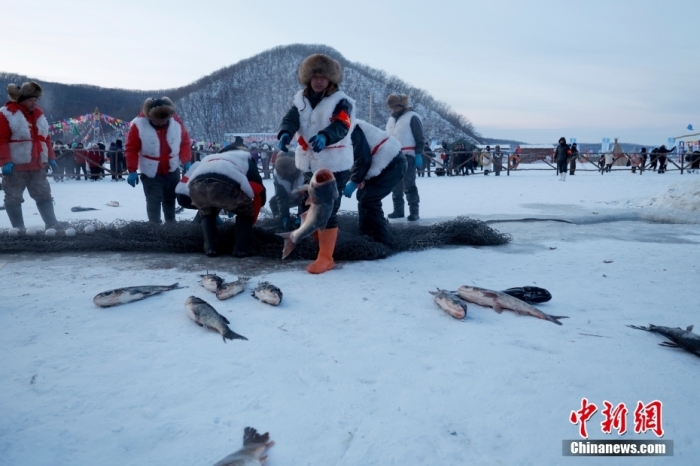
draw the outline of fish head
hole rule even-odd
[[[314,204],[326,204],[334,202],[339,196],[336,180],[332,172],[328,169],[323,168],[316,171],[311,179],[308,190],[310,202]]]
[[[201,299],[195,296],[190,296],[186,299],[185,304],[186,305],[194,305],[203,302]]]

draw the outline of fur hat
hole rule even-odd
[[[294,179],[298,174],[298,170],[295,164],[295,158],[292,156],[285,156],[279,155],[275,163],[275,169],[277,173],[282,179],[290,181]]]
[[[171,118],[175,112],[175,108],[173,103],[168,97],[162,97],[157,99],[149,98],[143,103],[142,110],[143,114],[150,120],[165,120]]]
[[[386,100],[387,107],[390,109],[398,105],[402,106],[405,108],[409,108],[409,97],[404,94],[390,94]]]
[[[37,83],[33,81],[23,83],[20,88],[14,84],[8,84],[7,87],[8,96],[10,100],[19,103],[30,98],[40,98],[42,94],[42,87]]]
[[[298,73],[299,82],[304,86],[308,85],[315,74],[321,75],[327,78],[331,83],[340,84],[343,78],[343,68],[339,62],[324,54],[313,54],[304,59],[299,66]]]

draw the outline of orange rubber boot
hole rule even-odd
[[[308,273],[319,274],[331,270],[334,266],[333,254],[335,247],[338,234],[338,227],[318,231],[319,243],[319,251],[317,259],[308,266],[307,269]]]

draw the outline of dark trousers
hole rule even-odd
[[[75,172],[77,176],[77,180],[80,180],[81,172],[84,173],[84,177],[86,181],[88,178],[88,170],[86,165],[84,161],[83,163],[76,164],[75,171]]]
[[[338,224],[337,219],[337,213],[340,207],[341,203],[342,194],[350,177],[350,170],[344,170],[346,171],[334,172],[333,174],[336,180],[338,191],[338,198],[335,200],[332,212],[326,225],[326,229],[337,228]],[[304,174],[306,184],[309,183],[313,175],[310,171]],[[305,213],[310,207],[306,203],[306,196],[303,197],[302,204]],[[415,175],[415,169],[414,171],[414,177]]]
[[[565,159],[557,159],[557,174],[566,173],[567,169],[567,160]]]
[[[667,157],[665,156],[659,156],[658,158],[659,164],[658,173],[663,173],[666,171],[666,167]]]
[[[146,199],[147,212],[149,221],[155,223],[161,223],[160,212],[162,207],[165,222],[175,221],[175,208],[176,196],[175,189],[180,179],[180,172],[177,168],[176,170],[165,175],[157,175],[151,178],[141,174],[140,177]]]
[[[412,208],[417,210],[420,200],[416,184],[415,156],[409,155],[405,156],[407,164],[403,178],[396,183],[392,190],[392,198],[394,206],[394,212],[403,213],[404,211],[404,193],[410,210]]]
[[[572,158],[569,163],[570,169],[569,173],[570,175],[574,175],[575,174],[576,166],[576,159],[574,158]]]
[[[391,193],[395,185],[403,178],[407,168],[406,158],[400,153],[380,174],[365,181],[364,187],[358,190],[356,195],[358,203],[359,229],[361,233],[372,237],[375,241],[388,245],[390,244],[390,237],[387,222],[382,207],[382,199]]]
[[[30,197],[38,203],[52,200],[51,191],[45,170],[41,169],[31,170],[26,171],[14,170],[12,175],[4,176],[3,179],[4,202],[6,206],[13,205],[19,205],[24,202],[23,195],[24,190],[27,189]]]

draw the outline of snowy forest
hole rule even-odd
[[[324,53],[338,60],[344,66],[344,80],[340,88],[357,101],[357,117],[370,121],[370,94],[372,98],[372,122],[382,128],[390,114],[384,103],[387,95],[391,93],[408,94],[416,111],[422,116],[426,135],[429,139],[454,140],[462,137],[480,140],[481,136],[476,132],[468,118],[452,110],[448,104],[436,100],[430,94],[380,70],[346,60],[337,50],[326,46],[294,44],[274,48],[222,69],[180,88],[147,91],[103,88],[89,85],[69,85],[43,81],[37,77],[29,77],[8,73],[0,73],[0,85],[5,89],[8,83],[20,84],[29,79],[34,79],[44,86],[44,95],[40,104],[51,122],[93,112],[96,107],[103,113],[119,118],[129,120],[136,116],[145,98],[166,95],[173,100],[192,137],[199,140],[222,141],[224,133],[259,132],[276,132],[282,117],[291,105],[292,96],[300,87],[297,78],[297,66],[303,58],[313,53]]]

